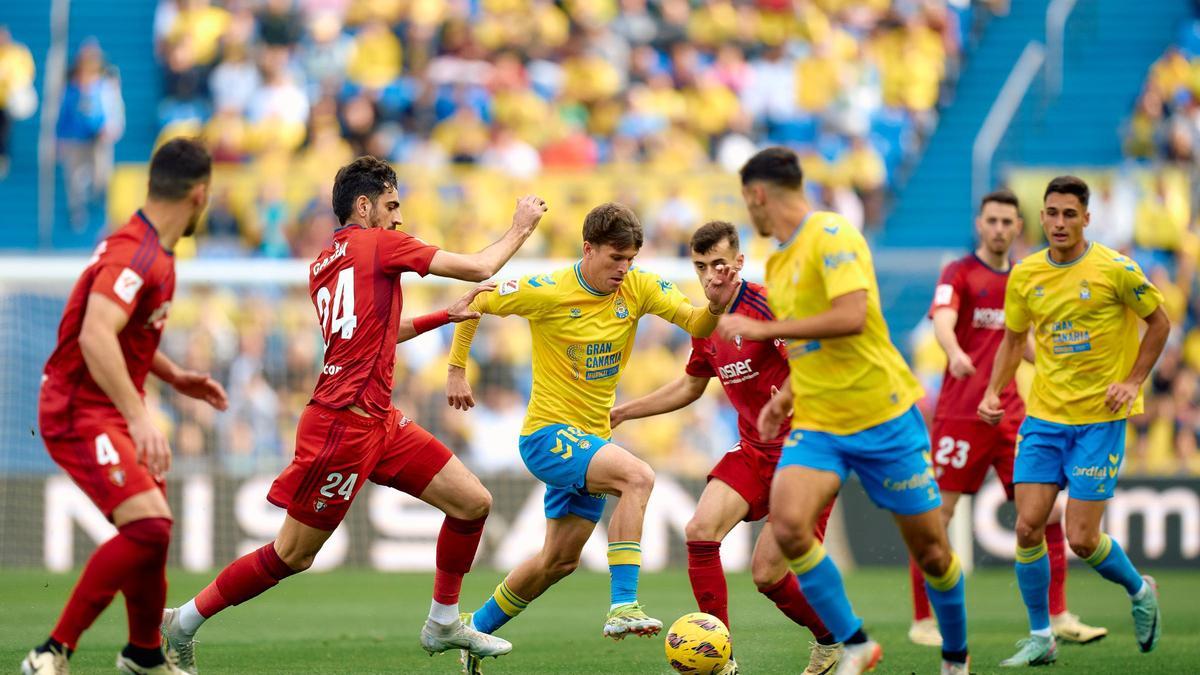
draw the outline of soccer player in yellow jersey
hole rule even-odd
[[[1142,652],[1153,650],[1162,632],[1154,579],[1139,574],[1117,542],[1099,528],[1124,455],[1126,418],[1143,410],[1141,386],[1161,352],[1171,328],[1159,292],[1131,259],[1083,236],[1088,222],[1089,186],[1074,176],[1059,176],[1046,186],[1041,220],[1050,247],[1024,258],[1010,273],[1005,296],[1005,336],[996,355],[991,380],[977,411],[982,419],[998,425],[1004,414],[999,395],[1015,375],[1031,327],[1034,331],[1036,373],[1024,421],[1018,433],[1014,473],[1017,526],[1016,576],[1031,624],[1031,637],[1021,641],[1019,651],[1000,665],[1016,667],[1052,663],[1057,655],[1050,625],[1048,603],[1050,570],[1044,534],[1047,520],[1061,488],[1068,488],[1067,539],[1072,550],[1105,578],[1124,587],[1131,598],[1136,640]],[[1139,344],[1138,318],[1147,325]]]
[[[791,431],[784,444],[772,487],[770,506],[773,530],[808,600],[844,650],[837,673],[854,675],[873,668],[882,657],[882,648],[867,637],[849,603],[839,571],[815,537],[813,525],[827,502],[832,499],[852,469],[875,504],[892,512],[910,552],[926,576],[929,597],[943,634],[942,674],[968,673],[964,581],[959,560],[951,549],[939,511],[941,499],[931,466],[929,437],[916,404],[923,391],[891,341],[882,314],[871,254],[862,235],[837,213],[812,211],[803,196],[803,177],[796,153],[778,146],[760,151],[741,168],[742,192],[753,224],[761,236],[773,236],[781,245],[767,262],[766,283],[774,322],[735,315],[723,316],[717,329],[723,338],[739,335],[745,340],[787,339],[791,385],[774,397],[760,413],[759,430],[775,429],[792,413]]]
[[[654,476],[649,465],[610,441],[610,416],[619,375],[629,359],[638,320],[649,313],[665,318],[698,338],[710,335],[736,292],[735,271],[728,265],[705,286],[708,307],[696,307],[670,282],[631,265],[643,242],[642,228],[633,212],[623,205],[608,202],[591,210],[583,222],[583,258],[573,265],[553,272],[504,281],[495,291],[477,296],[469,308],[482,314],[515,315],[528,319],[533,339],[533,387],[519,445],[521,457],[533,475],[546,484],[545,511],[548,521],[543,551],[517,567],[472,619],[476,629],[490,634],[519,613],[534,599],[576,568],[584,545],[604,511],[606,494],[620,497],[609,524],[609,560],[611,576],[611,607],[602,633],[617,640],[631,633],[650,636],[661,630],[661,622],[646,615],[636,600],[642,523]],[[450,357],[447,392],[451,406],[468,409],[474,403],[465,372],[470,345],[479,321],[458,324]]]

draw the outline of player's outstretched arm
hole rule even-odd
[[[955,330],[958,317],[958,310],[953,307],[946,306],[935,309],[932,316],[935,337],[947,357],[949,372],[953,377],[961,379],[975,374],[976,369],[969,355],[960,347]]]
[[[218,410],[222,411],[228,409],[228,398],[223,386],[207,373],[182,369],[160,350],[155,352],[151,367],[151,372],[185,396],[205,401]]]
[[[155,426],[132,380],[117,336],[129,320],[125,312],[115,301],[99,293],[90,293],[78,341],[89,374],[125,419],[140,460],[154,475],[161,475],[170,469],[170,450],[165,437]]]
[[[643,418],[674,411],[685,407],[700,398],[708,385],[710,378],[685,374],[678,379],[661,387],[657,390],[641,397],[614,407],[610,412],[610,422],[613,429],[626,420]]]
[[[977,410],[978,417],[992,425],[998,424],[1003,417],[1004,409],[1000,399],[1000,392],[1012,381],[1021,362],[1027,345],[1027,330],[1016,331],[1006,327],[1004,336],[996,354],[992,372],[987,389]]]
[[[545,201],[535,196],[527,196],[518,200],[513,216],[512,225],[502,238],[477,253],[466,254],[440,250],[434,254],[429,267],[429,273],[439,276],[479,282],[496,274],[524,243],[533,232],[547,208]]]
[[[1170,321],[1162,307],[1160,306],[1143,319],[1148,326],[1141,340],[1136,358],[1129,374],[1123,381],[1111,384],[1106,393],[1106,406],[1114,413],[1126,406],[1130,411],[1136,401],[1138,392],[1142,384],[1149,375],[1154,364],[1161,354],[1170,331]]]
[[[822,339],[860,335],[866,326],[867,304],[867,291],[857,290],[836,297],[831,300],[829,309],[818,314],[797,319],[766,321],[753,319],[744,315],[734,314],[722,316],[717,328],[718,334],[726,340],[738,335],[747,340],[761,341],[771,339]]]
[[[407,341],[418,335],[441,327],[449,323],[457,323],[481,317],[481,312],[471,309],[471,304],[475,297],[481,293],[488,292],[496,288],[496,284],[492,282],[486,282],[477,285],[445,309],[409,319],[401,319],[397,339],[397,344]]]
[[[474,406],[473,394],[467,377],[466,368],[471,345],[479,323],[479,318],[466,320],[456,325],[449,360],[447,379],[447,397],[448,405],[460,410],[468,410]]]

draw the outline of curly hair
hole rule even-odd
[[[339,223],[344,225],[350,217],[355,202],[359,196],[365,196],[372,202],[390,187],[397,188],[397,177],[394,170],[387,162],[371,156],[361,156],[340,169],[335,177],[332,195],[332,206]]]

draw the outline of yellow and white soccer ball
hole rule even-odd
[[[706,613],[694,612],[681,617],[672,624],[665,638],[665,651],[668,662],[677,672],[698,675],[711,675],[725,666],[731,655],[730,635],[727,627],[716,617]]]

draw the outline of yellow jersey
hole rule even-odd
[[[798,319],[829,311],[832,299],[861,289],[867,292],[867,319],[862,334],[833,338],[788,341],[790,379],[794,397],[793,428],[847,435],[879,425],[904,413],[924,395],[919,383],[892,342],[883,316],[871,253],[863,236],[843,216],[830,212],[810,212],[789,242],[784,243],[768,260],[765,271],[769,305],[777,320]]]
[[[551,273],[503,281],[496,290],[477,296],[470,306],[473,311],[502,316],[517,315],[529,320],[532,336],[532,390],[521,435],[526,435],[550,424],[568,424],[606,439],[611,435],[609,414],[615,402],[617,383],[631,353],[639,318],[651,313],[678,325],[696,338],[711,335],[719,318],[704,307],[694,307],[674,284],[640,268],[632,268],[616,291],[604,294],[590,286],[581,275],[580,263]],[[457,324],[449,361],[451,365],[465,367],[478,319]]]
[[[1163,301],[1163,297],[1133,260],[1101,244],[1091,241],[1085,253],[1073,262],[1061,264],[1051,261],[1048,249],[1030,255],[1013,267],[1007,283],[1005,302],[1006,328],[1023,333],[1033,327],[1036,345],[1035,376],[1027,407],[1027,415],[1052,422],[1076,425],[1112,421],[1126,417],[1125,410],[1110,412],[1105,403],[1107,387],[1124,379],[1131,370],[1139,348],[1138,317],[1148,317]],[[1144,411],[1140,390],[1132,414]]]

